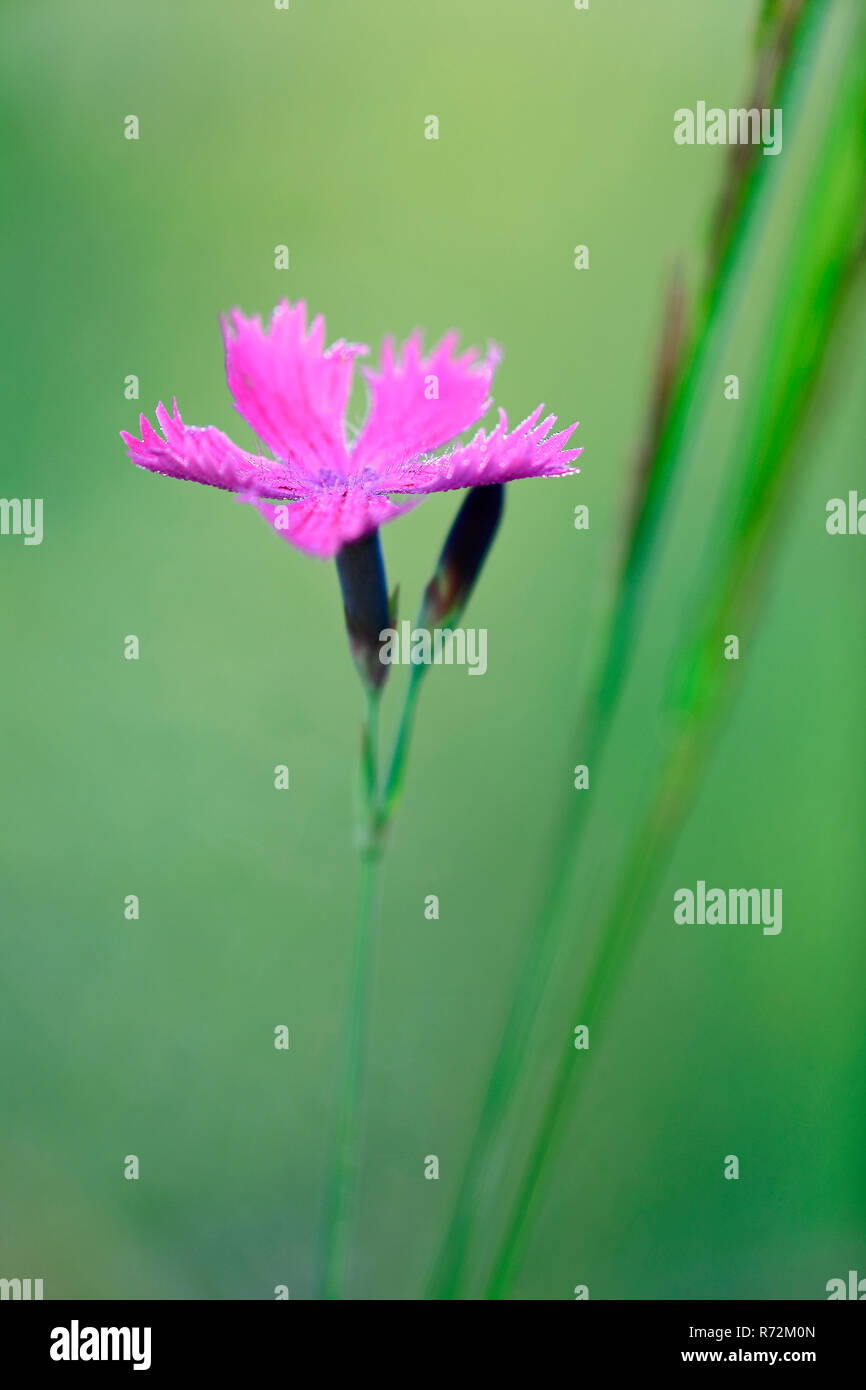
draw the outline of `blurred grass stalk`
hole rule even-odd
[[[685,293],[678,273],[669,290],[645,442],[637,461],[611,617],[598,669],[571,745],[580,749],[581,761],[597,771],[629,665],[642,592],[661,528],[664,505],[681,459],[684,433],[717,323],[730,298],[734,276],[750,248],[761,196],[776,162],[762,157],[760,145],[734,145],[711,232],[704,291],[695,327],[687,341]],[[429,1297],[440,1299],[460,1298],[467,1276],[466,1264],[481,1192],[527,1050],[526,1046],[556,955],[589,800],[570,794],[556,821],[550,875],[537,926],[532,935],[489,1081],[450,1221],[429,1285]],[[831,0],[764,0],[756,35],[757,59],[750,104],[759,107],[785,105],[794,71],[807,71]]]
[[[817,390],[831,337],[864,257],[866,189],[866,18],[860,15],[853,43],[848,48],[813,171],[791,239],[766,336],[761,386],[736,445],[736,455],[745,459],[742,485],[723,546],[713,556],[700,611],[670,685],[669,710],[677,725],[674,740],[653,802],[633,842],[619,886],[576,1003],[575,1018],[596,1030],[611,1000],[668,855],[688,813],[714,745],[714,735],[736,687],[738,668],[722,660],[724,635],[753,628],[765,581],[782,529],[779,523],[806,459],[797,439]],[[564,1132],[587,1072],[588,1056],[564,1048],[523,1172],[484,1296],[493,1300],[508,1297]]]

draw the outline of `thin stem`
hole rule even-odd
[[[412,667],[392,756],[384,786],[380,816],[381,829],[386,829],[402,793],[409,747],[422,679],[428,667],[422,665],[413,665]]]
[[[378,532],[342,547],[336,557],[350,643],[369,700],[362,740],[360,788],[362,809],[360,833],[361,879],[350,988],[350,1000],[336,1158],[326,1208],[322,1273],[322,1298],[335,1299],[341,1297],[358,1162],[361,1098],[372,973],[374,927],[379,870],[390,822],[402,792],[419,691],[427,666],[413,664],[385,784],[380,794],[377,755],[380,692],[388,669],[382,664],[380,635],[389,626],[390,612]],[[450,529],[434,575],[425,592],[418,624],[427,628],[437,620],[453,626],[465,606],[498,527],[503,505],[502,484],[471,489]]]
[[[360,882],[349,992],[349,1011],[347,1019],[336,1153],[326,1205],[320,1297],[327,1300],[338,1300],[342,1297],[359,1162],[361,1101],[367,1042],[367,1023],[372,984],[379,871],[384,845],[379,831],[377,767],[379,692],[371,690],[368,694],[367,716],[363,731],[360,776],[361,810],[359,842],[360,854]]]
[[[346,1033],[336,1154],[326,1203],[320,1298],[338,1301],[342,1296],[359,1160],[361,1102],[367,1042],[367,1022],[371,992],[380,873],[388,829],[402,791],[409,747],[424,666],[413,666],[388,772],[380,795],[378,771],[378,737],[380,690],[368,688],[367,717],[363,728],[360,767],[360,793],[361,811],[359,827],[360,878],[358,904],[350,980],[350,1001]]]

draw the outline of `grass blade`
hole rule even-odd
[[[778,514],[795,483],[802,456],[793,446],[814,396],[832,334],[863,258],[866,193],[866,149],[863,132],[866,121],[866,26],[861,22],[856,41],[850,47],[831,116],[777,296],[774,317],[767,336],[776,351],[769,351],[760,400],[737,445],[747,456],[739,507],[732,517],[719,573],[714,573],[702,606],[702,615],[687,643],[671,701],[678,718],[678,732],[653,803],[634,841],[619,891],[601,935],[574,1014],[594,1030],[599,1026],[640,927],[642,912],[697,790],[730,690],[719,654],[722,634],[754,623],[765,576],[779,532]],[[538,1126],[486,1291],[488,1299],[508,1297],[568,1119],[573,1115],[587,1063],[564,1050]]]
[[[678,278],[671,288],[647,436],[637,468],[613,610],[600,667],[572,745],[581,747],[581,761],[597,768],[624,681],[648,565],[657,542],[664,505],[681,458],[681,447],[708,350],[731,284],[745,252],[772,164],[753,146],[746,146],[730,165],[711,236],[704,293],[697,327],[686,343],[684,293]],[[466,1264],[482,1188],[526,1052],[526,1046],[559,945],[559,937],[588,802],[570,798],[557,817],[550,873],[536,928],[531,937],[488,1083],[452,1214],[429,1284],[430,1298],[458,1299],[466,1285]],[[765,8],[759,33],[759,58],[753,89],[774,105],[784,100],[796,58],[807,64],[827,7],[826,0],[773,0]]]

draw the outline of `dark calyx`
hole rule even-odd
[[[385,681],[389,667],[378,660],[381,644],[379,633],[391,626],[384,565],[378,530],[356,541],[347,544],[336,554],[336,564],[342,593],[347,630],[354,660],[364,682],[369,688],[378,689]]]

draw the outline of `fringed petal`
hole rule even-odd
[[[245,451],[233,443],[228,436],[215,427],[187,427],[182,420],[177,405],[173,400],[173,414],[169,415],[161,401],[155,411],[164,439],[151,425],[145,415],[140,416],[141,438],[122,430],[121,436],[134,463],[150,471],[252,496],[273,498],[300,496],[304,488],[303,479],[291,468]]]
[[[306,332],[306,306],[302,300],[293,306],[284,300],[274,309],[269,326],[263,329],[259,316],[247,318],[237,309],[221,321],[225,345],[227,381],[238,410],[277,456],[289,461],[313,481],[325,470],[344,478],[349,468],[345,434],[345,411],[351,389],[355,357],[368,351],[365,346],[338,341],[326,350],[324,317],[318,315]]]
[[[389,470],[381,477],[382,491],[398,494],[431,493],[533,477],[551,477],[580,472],[571,464],[583,450],[564,448],[578,424],[552,434],[548,433],[557,421],[552,414],[540,420],[543,405],[539,407],[509,434],[505,412],[500,410],[499,424],[489,436],[481,429],[469,443],[435,459],[410,461]]]
[[[380,472],[441,447],[478,422],[488,409],[493,375],[501,355],[494,346],[481,361],[474,349],[457,354],[457,334],[450,333],[424,358],[420,333],[414,333],[397,355],[391,337],[384,341],[379,370],[364,369],[371,396],[368,417],[353,451],[353,463]]]

